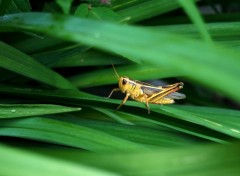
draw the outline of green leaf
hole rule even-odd
[[[166,0],[153,0],[143,1],[139,0],[141,1],[126,1],[121,4],[115,5],[117,6],[112,8],[115,9],[116,9],[117,13],[125,20],[132,23],[148,19],[155,16],[160,15],[167,12],[171,11],[180,7],[179,2],[178,4],[177,0],[170,0],[172,1]]]
[[[29,0],[13,0],[9,1],[11,2],[9,6],[5,7],[7,8],[6,11],[8,13],[13,13],[26,12],[30,12],[31,10],[31,6],[29,2]]]
[[[86,4],[80,4],[77,8],[74,14],[74,15],[78,16],[82,18],[87,17],[87,16],[89,12],[89,6]]]
[[[120,76],[127,76],[131,78],[131,79],[138,80],[136,79],[146,80],[170,77],[179,76],[184,76],[181,72],[175,69],[173,69],[169,67],[162,68],[161,71],[159,68],[151,66],[146,66],[142,65],[132,64],[133,65],[129,65],[120,67],[116,67],[117,71]],[[86,87],[90,87],[115,83],[117,87],[117,85],[118,81],[112,67],[108,69],[100,70],[90,72],[83,74],[73,76],[68,79],[76,86],[82,88]]]
[[[222,133],[224,133],[237,138],[240,138],[240,111],[226,109],[202,107],[191,107],[187,106],[179,107],[179,109],[172,106],[162,106],[161,108],[153,109],[153,111],[159,111],[159,110],[168,115],[173,117],[180,118],[187,121],[198,124],[199,125],[205,126],[211,129],[213,129]]]
[[[157,150],[147,151],[143,152],[139,151],[128,153],[117,153],[95,154],[90,154],[88,153],[84,154],[81,152],[69,152],[65,150],[57,151],[58,150],[52,151],[44,150],[43,149],[41,153],[74,162],[75,163],[81,163],[90,166],[92,166],[114,172],[124,175],[139,176],[149,176],[170,175],[187,176],[185,175],[198,176],[208,176],[217,175],[222,176],[229,175],[238,176],[240,171],[239,165],[240,161],[239,157],[240,151],[239,149],[240,145],[237,143],[233,145],[209,145],[194,147],[188,147],[180,149]]]
[[[120,22],[121,18],[118,14],[114,12],[110,9],[105,7],[90,7],[89,5],[85,4],[80,4],[76,10],[75,13],[75,15],[80,17],[83,18],[89,18],[97,20],[104,21]]]
[[[208,44],[212,44],[212,40],[211,37],[208,32],[201,16],[197,9],[197,8],[194,3],[193,1],[179,0],[179,1],[183,8],[191,19],[195,24],[199,30],[199,31],[201,34],[203,38]]]
[[[152,114],[148,115],[144,104],[139,102],[127,101],[125,105],[122,107],[121,111],[128,110],[129,113],[135,110],[135,114],[139,116],[140,120],[146,122],[153,124],[151,125],[163,126],[195,136],[217,142],[222,143],[226,143],[230,136],[224,135],[226,130],[219,133],[217,133],[212,130],[208,130],[208,128],[216,130],[213,127],[211,119],[202,122],[202,116],[207,119],[209,117],[204,114],[199,113],[200,117],[195,115],[190,116],[186,118],[186,112],[174,106],[170,106],[164,105],[164,107],[161,111],[161,105],[155,105],[151,104],[150,109],[152,110]],[[97,108],[109,108],[113,111],[121,101],[121,100],[108,99],[87,94],[74,91],[59,90],[51,91],[41,90],[43,91],[35,90],[15,89],[7,87],[0,87],[0,92],[7,94],[13,94],[19,96],[23,96],[28,98],[32,98],[45,101],[47,100],[58,103],[60,99],[62,104],[63,103],[70,105],[90,107]],[[167,108],[171,108],[175,108],[174,112],[179,112],[179,114],[168,114]],[[230,125],[225,127],[227,131],[231,131],[232,126]],[[239,114],[238,110],[235,114]],[[205,126],[204,128],[200,126],[199,125]],[[139,108],[142,108],[141,112]],[[195,121],[191,121],[192,118]],[[195,108],[198,109],[197,105]],[[237,135],[235,137],[239,138]],[[136,117],[133,118],[136,119]]]
[[[45,12],[58,13],[62,13],[63,11],[61,7],[54,1],[48,1],[50,2],[45,2],[44,4],[43,11]]]
[[[31,6],[29,0],[13,0],[15,1],[11,1],[13,2],[17,5],[19,9],[21,9],[22,12],[27,12],[31,11]]]
[[[100,20],[109,21],[116,22],[120,22],[121,18],[119,15],[108,8],[102,7],[93,7],[93,8],[89,10],[89,12],[88,17],[92,19]]]
[[[29,116],[40,115],[52,114],[69,112],[82,110],[81,109],[81,108],[68,107],[64,106],[48,104],[0,104],[0,119],[3,118],[12,118]]]
[[[216,41],[220,41],[225,40],[229,42],[232,41],[236,41],[237,39],[236,37],[238,36],[240,32],[239,31],[239,22],[217,22],[213,23],[205,23],[206,29],[215,40]],[[150,28],[156,29],[162,31],[167,31],[183,35],[189,37],[199,38],[200,36],[198,30],[198,29],[195,25],[191,24],[178,24],[174,25],[170,25],[154,26]]]
[[[12,0],[1,0],[0,5],[0,15],[4,15],[7,10],[12,2]]]
[[[52,55],[53,58],[60,58],[58,62],[53,66],[57,67],[68,67],[87,66],[95,66],[108,65],[111,63],[116,64],[120,64],[129,63],[129,62],[120,57],[116,57],[116,55],[114,55],[102,52],[92,49],[86,50],[89,48],[80,47],[78,48],[74,48],[74,49],[62,52],[63,51],[58,51],[50,53],[45,53],[36,55],[33,57],[37,57],[38,59],[42,58],[43,61],[43,59]]]
[[[55,0],[56,3],[61,7],[62,11],[66,14],[68,14],[70,10],[72,2],[74,1],[72,0]]]
[[[121,138],[138,143],[150,146],[152,148],[160,148],[158,147],[165,148],[177,147],[188,146],[193,145],[200,141],[203,142],[208,140],[201,140],[201,138],[194,137],[185,133],[182,133],[176,130],[171,129],[160,125],[154,125],[150,123],[148,124],[144,124],[142,119],[138,121],[134,120],[134,125],[130,122],[133,121],[132,117],[133,115],[127,113],[119,112],[113,112],[108,110],[109,111],[108,116],[114,119],[116,118],[112,116],[118,116],[118,118],[125,119],[124,124],[120,124],[115,122],[110,122],[97,120],[88,120],[86,115],[86,119],[79,121],[77,117],[70,119],[67,115],[65,118],[61,118],[61,120],[70,121],[73,123],[79,123],[85,126],[90,127]],[[99,117],[98,113],[93,114],[91,111],[91,117],[95,116]],[[131,117],[128,124],[125,122],[128,117]],[[104,111],[107,111],[105,108]]]
[[[29,56],[4,43],[0,41],[0,49],[1,47],[0,54],[1,59],[0,62],[0,66],[4,68],[12,71],[25,76],[36,80],[50,85],[58,88],[67,89],[74,89],[75,87],[67,80],[57,73],[42,65]]]
[[[29,118],[7,119],[2,119],[0,125],[0,135],[5,136],[21,137],[23,138],[32,139],[59,144],[85,149],[91,151],[117,151],[115,150],[123,151],[127,151],[141,149],[149,149],[146,146],[129,141],[106,133],[99,130],[94,129],[90,127],[86,127],[83,125],[60,121],[56,119],[52,119],[45,117],[33,117]]]
[[[6,146],[0,145],[0,155],[3,157],[0,157],[1,166],[0,167],[0,175],[11,176],[33,176],[31,175],[40,176],[44,175],[47,176],[57,175],[60,176],[77,176],[81,175],[96,176],[117,176],[117,174],[112,173],[91,167],[85,166],[81,164],[76,164],[71,162],[60,160],[45,156],[37,154],[24,150],[16,149]]]
[[[133,125],[133,123],[129,121],[124,119],[125,118],[122,118],[115,113],[112,112],[108,110],[101,108],[93,108],[96,110],[108,116],[116,121],[117,121],[123,124]]]
[[[43,36],[42,37],[44,38],[38,37],[33,37],[25,39],[20,40],[13,43],[10,45],[21,51],[28,54],[32,54],[42,52],[46,53],[47,51],[52,50],[57,50],[60,48],[64,47],[69,46],[70,43],[69,42],[65,42],[61,40],[54,38]]]

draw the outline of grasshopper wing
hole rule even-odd
[[[143,92],[144,93],[148,95],[149,96],[153,95],[154,94],[158,93],[163,89],[161,89],[157,87],[152,87],[143,85],[142,87],[141,85],[141,88]]]
[[[169,95],[165,96],[165,98],[176,99],[185,99],[186,97],[186,95],[178,92],[175,92],[171,93]]]

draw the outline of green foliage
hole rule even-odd
[[[70,107],[66,107],[58,105],[48,104],[0,104],[0,118],[16,118],[30,116],[42,115],[49,114],[63,113],[67,112],[78,111],[82,109],[80,108]]]
[[[50,69],[49,69],[35,61],[34,59],[14,48],[5,44],[5,43],[1,42],[0,45],[1,50],[0,54],[1,60],[0,65],[1,67],[23,75],[30,78],[40,81],[58,88],[73,89],[75,87],[60,75]]]
[[[195,5],[194,2],[190,1],[180,0],[179,1],[181,4],[183,8],[189,16],[191,19],[196,25],[199,30],[199,31],[207,43],[211,44],[212,42],[211,38],[207,30],[206,29],[205,24],[204,24],[202,19],[198,11],[198,10]]]
[[[239,22],[234,22],[239,14],[216,13],[215,3],[181,0],[151,0],[147,1],[141,0],[62,1],[58,0],[54,1],[2,0],[0,4],[0,67],[1,80],[0,89],[0,143],[0,175],[104,175],[207,175],[239,175],[239,165],[240,111],[232,108],[239,107],[240,97],[238,93],[240,69],[239,34]],[[107,97],[111,90],[119,85],[111,64],[114,64],[119,75],[142,81],[151,80],[156,85],[165,83],[184,82],[183,92],[187,97],[186,101],[177,100],[177,105],[150,105],[151,114],[147,114],[145,104],[129,100],[119,111],[115,110],[122,100]],[[202,6],[210,8],[214,13],[205,16],[203,11],[198,11]],[[226,8],[234,6],[231,0],[226,5],[221,1],[216,4]]]
[[[70,10],[72,2],[74,1],[72,0],[56,0],[56,3],[61,7],[62,11],[66,14],[68,14]]]

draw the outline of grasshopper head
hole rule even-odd
[[[122,76],[124,77],[120,77],[119,80],[119,88],[120,88],[122,92],[124,92],[129,88],[129,84],[130,80],[128,77]]]

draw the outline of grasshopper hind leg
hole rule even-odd
[[[142,94],[137,97],[137,98],[140,102],[144,102],[147,104],[145,104],[149,115],[150,113],[150,109],[148,101],[147,96],[146,94]]]
[[[148,114],[150,114],[150,111],[149,104],[146,100],[146,107],[148,111]]]
[[[148,101],[147,96],[146,94],[143,94],[139,96],[138,99],[140,99],[141,102],[145,102],[147,104],[145,104],[149,115],[150,113],[150,109]]]

